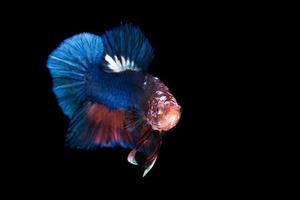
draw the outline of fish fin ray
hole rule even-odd
[[[134,26],[131,24],[121,24],[120,26],[106,32],[102,35],[104,47],[105,47],[104,53],[106,62],[103,63],[103,69],[108,72],[113,72],[118,73],[126,70],[139,71],[147,71],[148,67],[154,56],[154,50],[151,46],[148,40],[144,35],[139,28]]]
[[[133,148],[136,141],[136,137],[134,132],[128,131],[124,126],[126,118],[126,111],[121,110],[113,111],[100,104],[93,102],[87,102],[83,107],[79,109],[71,120],[68,132],[66,139],[67,145],[74,148],[85,149],[93,149],[99,147],[109,147],[120,146],[124,148]]]
[[[88,33],[82,33],[64,40],[49,56],[47,62],[47,66],[53,79],[53,90],[56,96],[60,106],[63,112],[71,119],[76,110],[82,105],[85,100],[87,95],[86,93],[89,82],[87,76],[92,68],[99,67],[102,58],[103,48],[103,43],[101,37]]]

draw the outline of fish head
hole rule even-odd
[[[153,130],[156,130],[160,132],[169,130],[176,126],[177,122],[178,123],[181,116],[181,107],[177,102],[174,96],[170,93],[168,88],[160,81],[159,80],[158,85],[159,83],[158,90],[154,92],[154,94],[149,101],[147,116],[146,118],[149,123],[152,127]]]
[[[152,127],[156,130],[161,131],[167,131],[171,129],[176,126],[179,121],[181,114],[181,107],[176,103],[169,101],[162,101],[164,102],[160,102],[157,109],[158,109],[157,120],[156,118],[157,123]]]

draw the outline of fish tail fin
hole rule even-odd
[[[83,105],[86,100],[86,95],[87,87],[89,83],[89,79],[88,75],[92,68],[99,67],[101,61],[103,50],[103,45],[101,37],[88,33],[81,33],[65,40],[49,55],[47,62],[47,66],[53,79],[53,90],[56,96],[60,106],[65,115],[66,115],[71,119],[75,112],[79,107]]]

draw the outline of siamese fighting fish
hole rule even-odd
[[[77,34],[65,40],[49,55],[47,63],[53,82],[53,91],[60,107],[69,120],[69,125],[66,135],[66,145],[71,148],[76,148],[88,150],[107,147],[122,147],[130,150],[127,159],[131,163],[141,167],[144,177],[154,165],[158,155],[164,133],[174,127],[179,121],[181,114],[181,108],[167,86],[159,79],[146,72],[154,56],[154,50],[147,39],[138,27],[131,24],[122,24],[117,27],[107,31],[101,35],[86,33]]]

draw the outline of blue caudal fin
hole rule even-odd
[[[53,90],[58,100],[60,106],[64,113],[70,118],[72,117],[75,111],[82,105],[85,100],[86,94],[85,95],[86,88],[88,84],[86,76],[90,70],[94,67],[99,67],[101,60],[103,52],[103,45],[101,37],[88,33],[83,33],[74,36],[62,42],[59,47],[52,52],[49,56],[47,62],[47,67],[49,68],[51,75],[53,79]]]
[[[111,72],[119,72],[127,70],[142,71],[147,71],[147,69],[154,56],[154,51],[150,44],[148,40],[144,35],[139,28],[134,26],[130,24],[121,24],[120,26],[104,33],[102,36],[104,47],[105,48],[104,57],[106,61],[103,65],[105,70]]]

